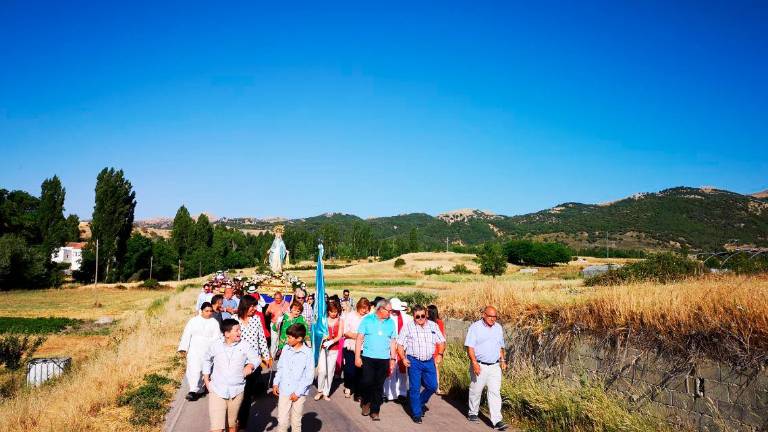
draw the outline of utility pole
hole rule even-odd
[[[149,279],[152,279],[153,263],[153,256],[152,254],[150,261]]]
[[[96,253],[95,272],[95,276],[94,285],[97,286],[98,282],[98,274],[99,254],[99,241],[97,238],[96,243]]]
[[[450,238],[446,237],[446,252],[449,252],[449,239]]]
[[[606,229],[606,258],[609,258],[609,245],[608,236],[608,232]]]
[[[178,263],[178,276],[177,280],[180,281],[181,265],[181,258],[179,258]]]

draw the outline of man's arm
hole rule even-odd
[[[476,376],[480,376],[481,369],[479,364],[477,361],[475,354],[474,348],[472,347],[467,346],[467,352],[474,372]]]
[[[505,350],[502,346],[502,348],[500,348],[500,363],[502,371],[507,369],[506,357],[505,354]]]

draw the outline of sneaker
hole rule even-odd
[[[186,400],[190,401],[194,401],[198,399],[198,396],[196,392],[189,392],[185,397]]]
[[[370,411],[370,403],[367,403],[362,405],[361,413],[363,416],[367,416],[371,415],[373,418],[373,416]]]
[[[380,421],[379,413],[370,413],[370,416],[371,420],[376,421]]]
[[[469,415],[468,418],[469,421],[472,422],[479,422],[479,417],[476,415]]]
[[[494,425],[494,429],[496,430],[503,431],[507,430],[507,426],[503,421],[499,421]]]
[[[345,398],[350,398],[351,396],[351,391],[350,389],[346,389],[345,388],[344,393]]]
[[[414,423],[418,424],[422,424],[422,418],[418,416],[413,416],[412,419]]]
[[[323,394],[319,392],[314,396],[314,400],[316,401],[320,400],[323,396]]]

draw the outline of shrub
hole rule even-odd
[[[504,253],[508,262],[521,265],[552,266],[558,263],[568,263],[573,255],[573,251],[565,245],[558,243],[551,243],[535,242],[527,240],[512,240],[504,245]]]
[[[420,304],[426,306],[433,303],[437,299],[437,295],[421,291],[414,291],[406,293],[399,293],[394,296],[405,302],[407,302],[410,307]]]
[[[137,388],[129,391],[118,398],[118,406],[128,406],[131,408],[133,415],[131,419],[131,423],[137,425],[143,425],[156,424],[161,421],[165,410],[165,402],[169,399],[170,392],[164,387],[174,382],[172,379],[156,374],[149,374],[144,377],[145,383]]]
[[[585,285],[589,286],[604,285],[617,285],[631,282],[654,281],[660,283],[666,283],[684,279],[688,277],[702,274],[704,270],[702,263],[677,254],[665,252],[651,255],[646,260],[630,264],[617,269],[613,269],[603,274],[586,279]]]
[[[441,267],[436,267],[434,268],[426,268],[423,272],[424,275],[442,275],[443,271]]]
[[[6,369],[14,370],[19,369],[34,353],[44,342],[46,338],[41,336],[33,337],[26,335],[22,336],[15,334],[11,334],[0,338],[0,365],[5,365]]]
[[[159,287],[160,286],[159,282],[155,279],[148,279],[143,282],[141,286],[144,288],[151,289],[155,289]]]
[[[506,271],[507,261],[501,246],[497,243],[486,243],[479,254],[477,255],[480,266],[481,273],[485,275],[490,275],[494,277],[501,275]]]
[[[403,267],[406,263],[404,259],[402,258],[397,258],[394,263],[394,267],[397,268]]]
[[[451,269],[451,273],[460,274],[471,274],[472,272],[463,264],[457,264]]]

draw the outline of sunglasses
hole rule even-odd
[[[304,299],[307,297],[300,296],[295,297],[298,299]]]
[[[498,315],[491,315],[485,314],[486,317],[491,318],[498,318]]]
[[[414,315],[414,318],[417,319],[422,319],[426,318],[426,315],[422,314],[418,314],[420,315]]]

